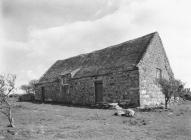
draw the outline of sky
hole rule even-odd
[[[63,59],[80,54],[89,52],[107,47],[113,45],[157,31],[162,39],[163,43],[173,71],[176,78],[185,82],[187,87],[191,87],[191,67],[190,63],[191,57],[191,4],[191,0],[117,0],[0,0],[0,73],[12,73],[17,75],[16,85],[19,86],[23,84],[27,84],[31,79],[39,79],[40,77],[56,60]]]

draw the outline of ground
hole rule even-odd
[[[0,140],[41,140],[63,140],[68,139],[70,140],[75,139],[86,140],[84,139],[101,140],[110,140],[114,139],[119,140],[126,140],[124,139],[133,140],[191,140],[191,101],[187,101],[182,104],[171,106],[171,110],[166,111],[162,110],[149,111],[145,112],[137,112],[135,117],[133,118],[114,116],[114,110],[94,109],[85,108],[79,107],[72,107],[61,105],[43,104],[39,104],[23,102],[13,102],[13,114],[15,121],[16,128],[12,129],[5,127],[8,123],[5,117],[0,113]]]

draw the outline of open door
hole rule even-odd
[[[96,81],[95,84],[95,102],[98,103],[102,102],[103,100],[103,82],[101,81]]]

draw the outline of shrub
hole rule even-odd
[[[191,93],[190,88],[185,88],[180,96],[182,98],[185,100],[191,100]]]

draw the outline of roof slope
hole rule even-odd
[[[106,73],[107,71],[117,67],[122,67],[126,69],[134,69],[135,67],[139,62],[146,50],[148,45],[149,45],[154,35],[159,33],[154,32],[154,33],[149,34],[120,44],[109,47],[96,51],[86,54],[80,55],[70,58],[64,60],[60,60],[56,61],[40,79],[39,81],[40,83],[45,82],[50,82],[55,80],[59,75],[63,75],[69,73],[71,73],[74,78],[79,78],[85,76],[89,76]]]

